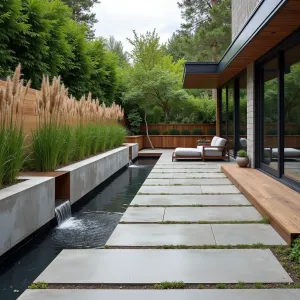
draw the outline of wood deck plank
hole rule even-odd
[[[271,224],[288,243],[291,243],[295,237],[300,236],[300,194],[258,170],[249,168],[243,169],[235,165],[225,164],[221,166],[222,170],[235,185],[258,210],[263,215],[269,219]]]

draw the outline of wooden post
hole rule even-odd
[[[216,136],[221,136],[221,112],[222,94],[222,89],[218,88],[220,89],[217,89],[217,93],[216,108]]]

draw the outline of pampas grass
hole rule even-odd
[[[37,130],[32,133],[32,160],[35,169],[41,171],[54,171],[60,164],[65,165],[72,161],[77,161],[120,145],[124,142],[125,135],[123,127],[117,124],[124,116],[124,112],[120,106],[114,103],[108,108],[103,102],[101,105],[99,99],[92,99],[91,93],[83,97],[78,101],[73,97],[68,95],[68,91],[61,82],[60,77],[54,77],[51,83],[48,77],[44,76],[42,81],[41,92],[37,93],[36,102],[36,112],[38,119]]]
[[[30,80],[25,87],[24,82],[20,79],[21,75],[21,67],[19,64],[15,71],[12,80],[9,76],[6,82],[0,89],[0,186],[11,184],[15,182],[18,174],[21,169],[24,162],[24,145],[23,122],[23,114],[24,100],[30,86]]]

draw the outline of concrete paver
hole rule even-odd
[[[200,300],[253,300],[296,300],[300,299],[300,289],[287,289],[281,290],[277,289],[259,290],[191,290],[190,289],[184,290],[119,290],[121,289],[113,290],[83,290],[78,289],[74,290],[28,290],[22,294],[19,300],[80,300],[84,299],[87,300],[142,300],[140,299],[147,300]]]
[[[258,213],[256,209],[252,207],[167,207],[165,210],[164,221],[178,221],[185,222],[183,221],[194,222],[207,221],[211,222],[218,221],[258,221],[262,220],[262,216]]]
[[[165,208],[159,207],[144,208],[134,207],[128,207],[126,211],[120,221],[123,222],[159,222],[163,221],[163,219]]]
[[[138,192],[138,194],[179,194],[183,195],[192,194],[202,194],[202,187],[200,186],[142,186]]]
[[[19,300],[80,300],[84,299],[87,300],[142,300],[140,299],[147,300],[200,300],[253,300],[296,300],[300,299],[300,289],[287,289],[281,290],[277,289],[259,290],[191,290],[190,289],[184,290],[119,290],[121,289],[113,290],[83,290],[78,289],[74,290],[28,290],[22,294]]]
[[[275,231],[271,225],[267,224],[212,224],[212,227],[216,241],[218,245],[231,244],[229,245],[248,244],[258,244],[258,243],[266,245],[286,245],[286,243],[279,234]]]
[[[63,250],[57,257],[35,281],[44,281],[48,283],[79,283],[126,284],[151,284],[166,281],[182,281],[186,283],[214,283],[218,282],[229,283],[236,283],[239,281],[248,282],[260,282],[264,283],[277,282],[292,282],[292,280],[276,259],[270,250],[250,249],[217,250],[213,249],[205,250],[196,250],[192,249],[180,250],[120,249],[86,249],[82,250]]]
[[[226,194],[227,195],[136,195],[130,205],[147,205],[158,206],[162,205],[167,206],[173,206],[182,205],[180,206],[189,205],[202,205],[206,206],[233,205],[250,205],[250,202],[241,194],[234,194],[230,195]]]
[[[114,231],[106,244],[106,245],[111,246],[149,246],[172,245],[184,245],[188,246],[199,245],[216,245],[211,227],[211,225],[201,224],[190,224],[186,225],[176,224],[168,225],[170,224],[119,224]]]

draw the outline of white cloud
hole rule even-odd
[[[147,31],[152,31],[155,27],[161,39],[161,42],[166,42],[177,29],[180,29],[180,25],[182,21],[179,8],[177,6],[177,0],[101,0],[101,4],[96,4],[93,9],[99,22],[95,26],[95,30],[96,36],[102,36],[106,38],[112,35],[123,43],[125,50],[130,51],[132,46],[126,40],[127,37],[133,38],[132,30],[135,30],[139,33],[144,33]]]

